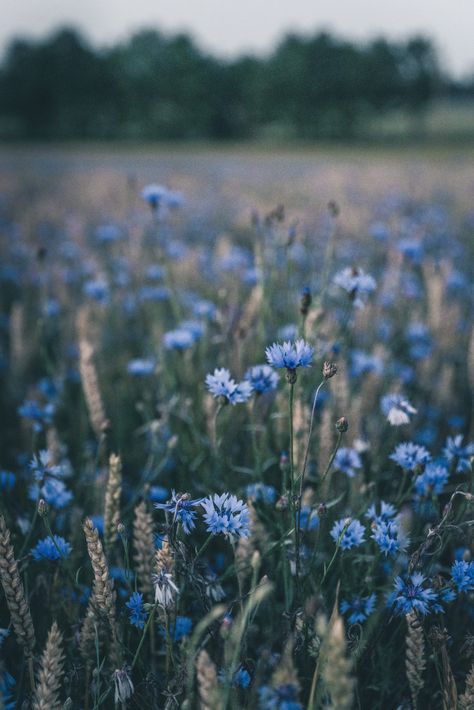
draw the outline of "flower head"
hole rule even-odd
[[[294,370],[299,367],[310,367],[314,351],[314,348],[302,339],[299,339],[293,342],[289,341],[281,343],[276,343],[266,348],[266,355],[268,363],[275,368],[286,368],[290,370]]]
[[[340,544],[340,547],[344,550],[361,545],[364,541],[365,527],[357,520],[341,519],[334,523],[330,533],[335,542]]]
[[[171,501],[167,503],[155,503],[154,506],[157,509],[166,510],[173,515],[172,523],[180,523],[185,534],[189,534],[195,527],[195,522],[196,512],[192,509],[200,504],[201,499],[191,500],[188,494],[177,494],[173,489]]]
[[[382,521],[373,524],[371,537],[375,540],[381,551],[386,556],[394,556],[400,551],[405,549],[408,543],[399,526],[395,521],[391,520],[386,522]]]
[[[390,394],[383,397],[381,401],[381,409],[387,418],[388,422],[393,426],[398,426],[410,423],[410,417],[412,414],[416,414],[417,411],[403,395],[397,394]]]
[[[462,560],[458,560],[451,566],[451,573],[452,579],[459,592],[469,592],[474,591],[474,562],[469,562]]]
[[[143,630],[147,616],[143,606],[143,598],[142,594],[138,592],[134,592],[130,597],[126,605],[130,610],[130,623],[134,626]]]
[[[431,610],[432,603],[437,600],[437,594],[432,588],[425,586],[426,579],[421,573],[414,573],[405,580],[400,577],[395,578],[395,599],[394,597],[395,610],[400,614],[407,614],[413,611],[417,611],[423,616],[428,614]]]
[[[151,359],[146,359],[138,358],[129,361],[127,365],[127,372],[132,375],[139,377],[143,377],[151,375],[154,371],[156,366],[155,360]]]
[[[240,403],[246,402],[252,394],[252,385],[246,379],[238,384],[232,379],[229,370],[222,368],[220,369],[215,369],[213,374],[207,374],[205,382],[210,392],[216,397],[222,397],[233,405]]]
[[[422,497],[429,497],[433,494],[440,495],[443,491],[448,481],[449,473],[445,467],[434,463],[428,463],[423,473],[418,476],[415,480],[415,489],[417,494]]]
[[[394,518],[397,512],[395,508],[392,504],[380,501],[380,513],[377,514],[375,502],[369,507],[365,516],[370,520],[378,524],[381,522],[387,522],[393,518]]]
[[[204,499],[200,503],[205,511],[204,519],[207,525],[208,532],[215,534],[221,533],[231,539],[235,539],[239,537],[247,537],[249,534],[249,513],[247,505],[241,500],[237,500],[236,496],[224,493],[221,495],[215,494]]]
[[[334,469],[345,473],[350,479],[356,475],[356,469],[360,469],[362,466],[362,462],[358,452],[355,449],[347,447],[343,447],[338,449],[334,459]]]
[[[278,376],[270,366],[265,364],[252,366],[246,373],[244,379],[248,381],[252,386],[252,390],[260,394],[271,391],[276,389],[278,382]]]
[[[363,623],[374,611],[376,600],[376,595],[374,593],[366,597],[358,596],[353,597],[350,601],[342,600],[340,606],[341,613],[348,615],[348,620],[350,624]]]
[[[297,683],[286,683],[275,687],[267,686],[260,687],[258,691],[259,695],[259,708],[262,710],[303,710],[303,707],[298,700],[299,690]]]
[[[336,274],[333,279],[334,284],[346,291],[356,307],[360,308],[364,306],[366,298],[376,289],[376,283],[375,279],[361,268],[355,267],[347,267]]]
[[[50,536],[39,541],[31,551],[33,558],[37,561],[44,559],[54,561],[63,558],[67,558],[72,550],[71,546],[64,538],[54,534],[54,539]]]
[[[131,698],[134,692],[134,686],[128,670],[125,666],[124,668],[120,669],[114,671],[115,696],[114,700],[116,705],[125,705],[127,701]]]
[[[460,434],[453,437],[447,437],[446,443],[443,450],[443,454],[449,463],[454,463],[456,473],[470,472],[470,459],[474,454],[474,443],[470,443],[463,445],[463,435]]]
[[[418,468],[426,465],[431,460],[431,456],[425,447],[409,442],[405,442],[398,445],[390,456],[389,458],[396,462],[399,466],[405,470],[413,472]]]
[[[157,574],[152,575],[152,579],[155,589],[155,602],[161,605],[162,607],[167,608],[173,605],[175,598],[179,591],[172,578],[172,574],[167,572],[163,569]]]

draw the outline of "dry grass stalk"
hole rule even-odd
[[[90,422],[96,436],[99,440],[107,426],[107,420],[98,381],[98,377],[94,361],[94,350],[92,345],[86,339],[81,339],[79,343],[79,367],[83,392],[89,415]]]
[[[25,313],[24,306],[21,302],[16,302],[12,305],[9,322],[10,361],[14,370],[18,371],[23,365],[26,353],[26,347],[24,334],[25,332]]]
[[[27,657],[32,658],[35,645],[35,634],[32,619],[28,602],[25,596],[24,588],[21,580],[10,537],[10,532],[6,525],[5,519],[0,514],[0,581],[4,590],[6,600],[17,639],[23,646]]]
[[[135,514],[133,526],[133,537],[134,559],[138,577],[140,591],[151,601],[153,594],[153,585],[151,580],[151,576],[153,572],[154,548],[154,541],[152,515],[148,513],[145,500],[135,507]]]
[[[466,678],[466,682],[465,691],[459,698],[459,706],[460,710],[472,710],[474,707],[474,662]]]
[[[199,654],[196,661],[197,686],[199,699],[199,706],[200,710],[220,710],[222,705],[219,699],[217,673],[215,665],[210,658],[206,650],[202,649]]]
[[[457,707],[457,688],[450,664],[449,657],[445,643],[441,648],[442,671],[443,675],[443,710],[450,710]]]
[[[474,400],[474,327],[473,327],[469,341],[467,358],[468,378],[472,396]]]
[[[406,672],[411,694],[413,707],[416,710],[417,704],[417,697],[424,684],[422,676],[426,665],[425,654],[425,647],[422,628],[414,611],[406,615],[407,625],[406,648]]]
[[[155,568],[158,575],[162,572],[165,572],[167,574],[173,574],[174,570],[174,559],[171,547],[168,539],[164,539],[162,545],[161,549],[157,550],[155,554]]]
[[[111,454],[109,458],[108,475],[106,487],[104,511],[104,539],[106,549],[109,549],[117,539],[117,528],[120,518],[120,503],[122,479],[122,466],[120,457],[115,454]]]
[[[56,622],[54,622],[49,632],[44,651],[41,660],[41,666],[38,676],[38,682],[35,696],[33,702],[33,710],[59,710],[61,703],[59,694],[64,668],[64,657],[61,645],[63,640],[62,634],[59,630]]]
[[[444,280],[433,261],[423,262],[422,268],[426,289],[428,312],[428,322],[433,332],[437,333],[443,325],[443,306]]]

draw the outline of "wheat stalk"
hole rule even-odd
[[[117,539],[117,528],[120,517],[120,504],[122,477],[122,467],[120,457],[115,454],[111,454],[109,458],[108,476],[107,480],[105,496],[104,517],[104,539],[106,549],[109,549]]]
[[[4,517],[0,514],[0,581],[3,587],[8,607],[17,639],[23,645],[27,658],[32,657],[35,644],[35,634],[30,609],[25,594],[10,538],[10,532],[7,527]]]
[[[79,343],[79,368],[81,379],[82,387],[92,427],[97,438],[100,439],[107,427],[107,420],[98,381],[97,371],[94,362],[94,350],[92,345],[85,339],[81,339]]]
[[[215,665],[210,658],[206,650],[202,649],[199,654],[196,661],[196,669],[199,703],[200,710],[219,710],[223,707],[219,700],[218,693],[218,689],[217,674]]]
[[[61,646],[63,639],[56,622],[54,622],[49,632],[44,650],[41,659],[41,666],[38,676],[38,682],[33,704],[33,710],[59,710],[61,704],[59,694],[63,672],[64,658]]]
[[[465,691],[459,698],[459,706],[460,710],[472,710],[474,707],[474,662],[466,678],[466,682]]]
[[[416,613],[413,611],[406,615],[407,625],[406,648],[406,672],[411,694],[413,706],[415,710],[417,706],[417,697],[424,684],[422,676],[426,665],[425,656],[425,647],[422,628],[418,620]]]
[[[145,597],[152,597],[153,593],[153,585],[151,580],[151,576],[153,571],[154,551],[154,541],[152,515],[148,513],[145,500],[135,507],[135,514],[133,526],[133,535],[134,559],[138,577],[140,588]]]
[[[338,710],[350,710],[353,706],[354,680],[350,675],[352,663],[346,656],[346,641],[343,620],[335,607],[330,621],[327,636],[324,642],[324,665],[322,669],[322,676],[331,698],[331,707]]]

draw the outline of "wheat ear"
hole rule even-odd
[[[145,500],[135,507],[135,514],[133,526],[133,536],[134,558],[140,588],[145,597],[152,597],[153,593],[153,587],[151,577],[153,571],[154,549],[154,542],[152,516],[148,513]]]
[[[0,579],[5,595],[7,604],[18,641],[23,645],[27,657],[32,658],[35,643],[35,634],[31,614],[22,583],[10,538],[10,532],[7,527],[4,517],[0,515]]]
[[[83,392],[87,407],[91,424],[97,438],[100,439],[107,427],[107,421],[102,398],[99,386],[97,373],[93,358],[94,356],[94,350],[91,344],[85,339],[81,339],[79,343],[79,367]]]
[[[459,704],[460,710],[472,710],[474,707],[474,662],[466,678],[466,682],[465,691],[459,698]]]
[[[346,642],[344,626],[342,619],[336,609],[331,618],[327,638],[325,639],[324,646],[325,655],[324,656],[325,664],[322,671],[323,678],[331,696],[331,707],[340,710],[350,710],[353,706],[354,681],[350,674],[352,662],[346,656]]]
[[[199,654],[196,661],[196,668],[197,682],[199,701],[199,710],[219,710],[223,705],[219,702],[218,691],[217,673],[215,665],[210,658],[206,650],[202,649]]]
[[[64,657],[62,649],[62,645],[63,637],[57,626],[56,622],[54,622],[49,632],[44,650],[41,659],[41,666],[38,676],[38,682],[35,695],[33,702],[33,710],[59,710],[61,704],[59,694],[64,668]]]
[[[416,613],[413,611],[406,615],[407,625],[406,648],[406,672],[411,694],[413,707],[416,710],[417,704],[417,697],[424,684],[422,676],[426,665],[425,656],[425,647],[422,628],[418,620]]]
[[[109,458],[108,475],[105,495],[104,518],[104,536],[105,546],[107,550],[111,547],[116,540],[117,536],[117,528],[120,517],[120,502],[122,482],[122,467],[120,457],[115,454],[111,454]]]

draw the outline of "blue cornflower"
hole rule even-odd
[[[265,686],[260,687],[258,691],[259,695],[259,708],[262,710],[303,710],[303,707],[298,700],[299,689],[297,685],[293,683],[288,683],[277,687]]]
[[[149,184],[143,188],[141,195],[142,197],[149,205],[154,212],[158,211],[161,208],[167,209],[180,207],[183,202],[183,197],[181,193],[172,191],[164,186],[155,184]]]
[[[376,289],[376,280],[362,269],[357,267],[347,267],[336,274],[333,278],[333,283],[340,287],[348,293],[355,306],[359,308],[363,307],[367,296],[371,294]]]
[[[379,376],[383,374],[384,365],[382,360],[379,356],[370,354],[356,348],[351,355],[351,367],[350,372],[353,377],[359,377],[365,374],[374,374]]]
[[[254,502],[259,502],[269,504],[271,504],[275,502],[277,496],[277,492],[274,486],[268,485],[261,483],[257,483],[253,484],[249,484],[246,488],[246,497]]]
[[[138,358],[129,361],[127,365],[127,372],[132,375],[137,376],[148,376],[154,373],[156,364],[155,360],[151,359],[146,359]]]
[[[380,501],[380,513],[377,513],[376,508],[376,504],[374,503],[369,507],[365,516],[370,520],[377,524],[381,522],[387,522],[394,518],[397,512],[395,508],[392,504]]]
[[[400,614],[407,614],[413,611],[417,611],[423,616],[429,613],[433,602],[437,601],[437,593],[430,587],[423,587],[427,579],[420,573],[414,573],[405,580],[397,576],[394,582],[395,590],[394,602],[396,612]]]
[[[386,557],[396,555],[400,550],[404,550],[408,543],[398,525],[395,521],[389,521],[387,522],[381,521],[378,523],[372,523],[372,533],[371,537],[375,540],[381,551]]]
[[[269,365],[264,364],[262,365],[257,365],[250,368],[246,373],[244,379],[250,382],[252,390],[260,394],[270,391],[275,390],[278,384],[278,376]]]
[[[47,477],[42,486],[36,484],[32,484],[29,489],[29,496],[31,500],[37,500],[40,496],[44,498],[47,503],[56,509],[62,509],[71,502],[73,495],[63,481]]]
[[[459,473],[470,472],[470,457],[474,456],[474,443],[469,443],[463,446],[463,434],[459,434],[453,437],[447,437],[446,443],[442,453],[448,461],[450,463],[454,462],[456,467],[454,472]]]
[[[348,620],[350,624],[362,623],[373,613],[376,602],[376,594],[374,593],[366,597],[358,596],[353,597],[350,601],[342,600],[340,606],[341,613],[348,614]]]
[[[448,482],[449,474],[448,470],[443,466],[433,463],[428,463],[423,473],[418,476],[415,480],[415,489],[417,494],[422,497],[429,497],[433,494],[439,494],[443,493],[445,486]]]
[[[28,466],[30,470],[33,474],[36,481],[39,483],[45,479],[45,477],[50,476],[60,478],[64,476],[64,470],[61,466],[52,464],[51,453],[47,450],[41,450],[38,455],[34,455]]]
[[[362,468],[362,462],[358,453],[355,449],[347,447],[341,447],[336,453],[333,464],[335,469],[344,473],[351,478],[356,475],[356,469]]]
[[[333,524],[330,534],[335,542],[340,544],[340,547],[344,550],[361,545],[364,541],[365,527],[357,520],[353,520],[349,519],[341,519]]]
[[[300,512],[300,528],[304,531],[311,531],[317,528],[319,524],[319,517],[315,509],[308,505],[302,505]]]
[[[194,344],[196,339],[192,332],[185,328],[179,328],[166,332],[163,337],[164,345],[166,349],[183,350],[190,348]]]
[[[138,298],[140,302],[160,302],[168,300],[170,296],[170,292],[168,288],[164,286],[159,286],[145,285],[139,289],[138,294]]]
[[[231,539],[239,537],[246,537],[250,534],[249,523],[249,514],[247,505],[241,500],[237,500],[236,496],[225,493],[221,495],[215,494],[206,498],[200,502],[205,511],[204,519],[207,525],[207,531],[214,534],[222,533]]]
[[[451,573],[452,579],[459,592],[467,592],[474,591],[474,562],[469,562],[461,560],[457,560],[451,567]]]
[[[289,370],[294,370],[299,367],[310,367],[314,351],[314,348],[302,339],[299,339],[293,342],[289,341],[283,342],[283,344],[275,343],[266,348],[266,355],[268,363],[272,366],[278,368],[285,368]]]
[[[128,602],[126,602],[126,606],[130,609],[130,615],[129,619],[131,624],[139,629],[143,629],[147,618],[147,614],[144,609],[143,604],[143,598],[142,594],[138,592],[134,592],[130,597]]]
[[[167,511],[173,515],[172,524],[176,523],[180,523],[185,534],[189,534],[196,526],[194,520],[196,516],[196,513],[193,509],[201,503],[201,499],[191,500],[188,494],[177,494],[173,489],[171,501],[167,503],[154,503],[155,508]]]
[[[90,298],[102,304],[107,303],[110,293],[109,284],[104,279],[99,277],[99,278],[89,280],[84,284],[83,289],[84,294]]]
[[[457,597],[456,592],[448,587],[437,592],[437,600],[432,603],[432,609],[434,613],[446,613],[443,605],[452,602]]]
[[[104,244],[108,243],[112,243],[116,241],[121,238],[122,234],[121,230],[117,225],[113,224],[104,224],[98,226],[95,231],[95,236],[98,241]]]
[[[231,678],[230,672],[222,670],[218,672],[218,679],[220,684],[226,686],[231,686],[235,688],[239,687],[244,689],[248,688],[251,682],[251,677],[248,671],[241,666],[235,672]]]
[[[6,491],[10,492],[13,488],[15,484],[16,480],[15,474],[9,471],[4,470],[0,470],[0,491]]]
[[[398,426],[410,423],[410,417],[412,414],[416,414],[417,411],[403,395],[399,394],[391,394],[384,396],[381,400],[381,409],[389,422],[393,426]]]
[[[54,561],[63,558],[67,558],[71,552],[71,545],[62,537],[54,534],[54,539],[50,536],[47,537],[39,541],[31,551],[33,558],[37,561],[45,559],[47,560]]]
[[[4,670],[0,670],[0,697],[2,700],[2,707],[6,710],[14,710],[17,706],[16,700],[13,697],[13,689],[16,683],[15,679],[11,675],[11,674]]]
[[[231,377],[229,370],[223,368],[219,369],[215,369],[213,374],[207,374],[205,382],[210,392],[216,397],[223,397],[225,402],[229,402],[234,405],[237,403],[246,402],[252,394],[252,387],[250,383],[245,380],[237,384]]]
[[[171,623],[169,631],[171,637],[174,641],[178,642],[185,637],[190,635],[193,625],[192,618],[185,616],[177,616],[175,622]],[[166,632],[165,628],[160,628],[160,634],[166,639]]]
[[[431,459],[431,455],[425,447],[409,442],[405,442],[398,445],[390,456],[389,458],[394,461],[405,470],[413,472],[417,468],[425,466]]]
[[[44,427],[52,423],[55,412],[55,405],[51,403],[48,403],[42,406],[35,400],[26,400],[17,410],[19,415],[32,423],[33,430],[38,433],[42,431]]]

